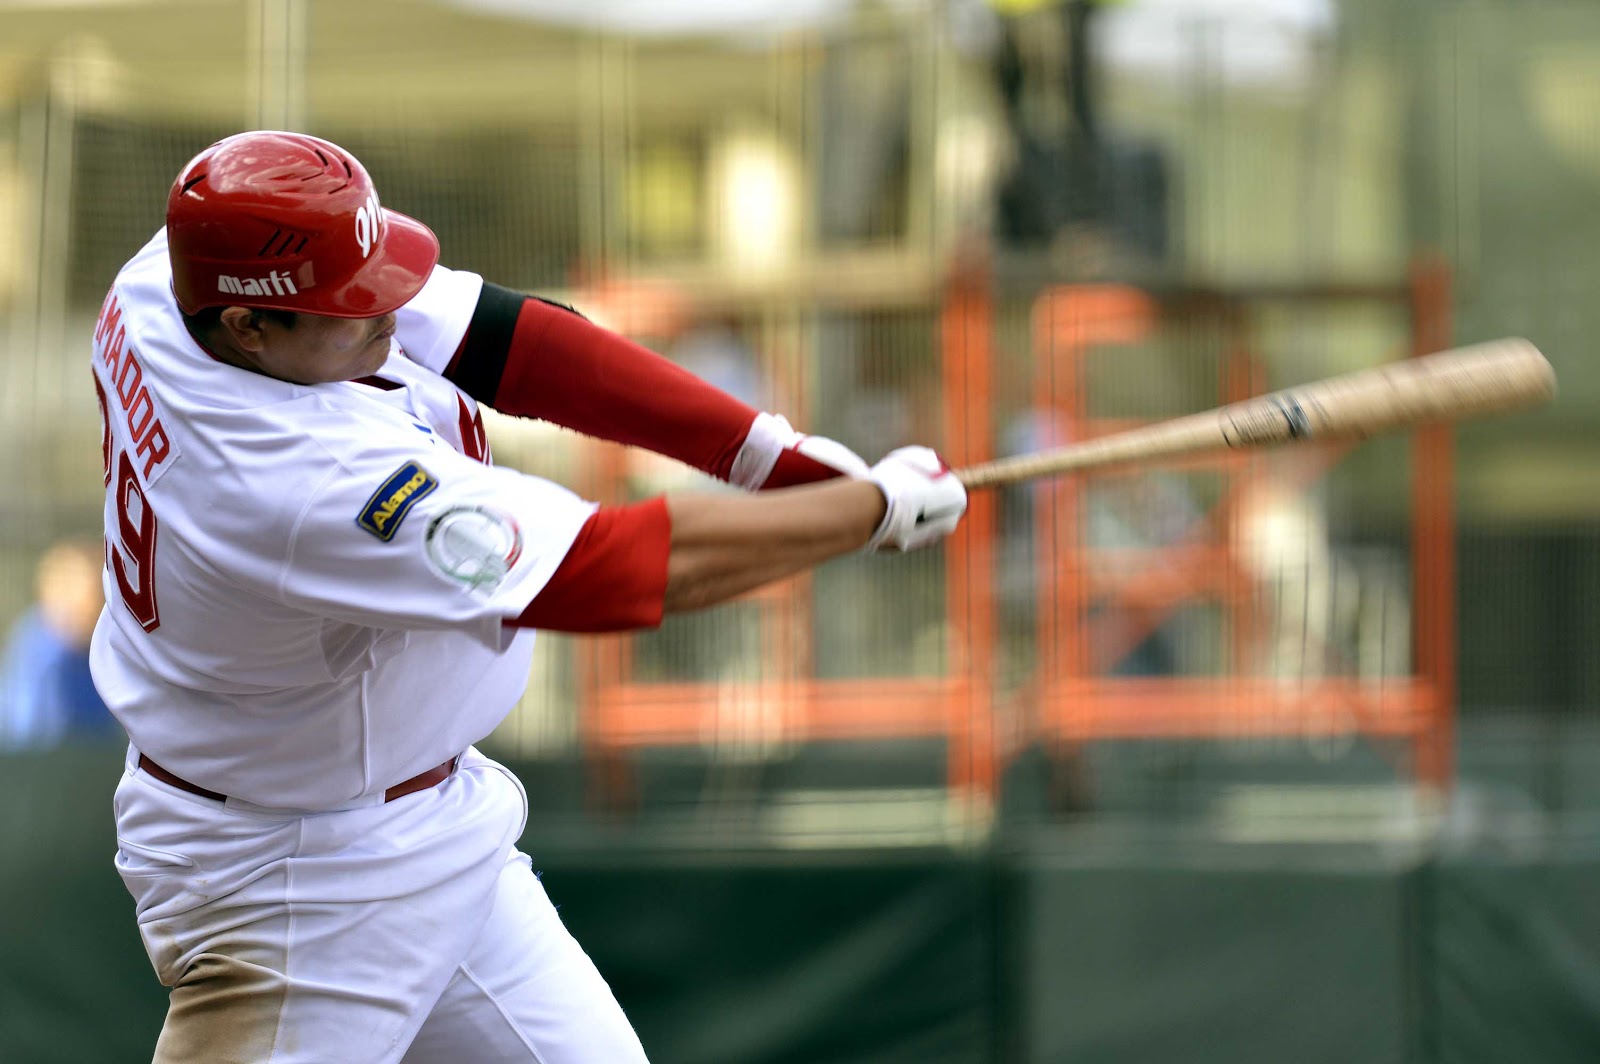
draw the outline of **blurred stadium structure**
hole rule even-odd
[[[1085,904],[1122,902],[1125,918],[1182,921],[1180,905],[1131,874],[1161,853],[1191,871],[1208,864],[1191,846],[1258,846],[1207,904],[1249,906],[1318,861],[1346,870],[1404,930],[1427,925],[1435,866],[1413,862],[1441,851],[1588,855],[1600,798],[1595,416],[1600,374],[1583,360],[1600,308],[1584,289],[1600,272],[1600,9],[1587,3],[1147,0],[1116,4],[962,0],[644,3],[555,0],[17,0],[0,6],[0,429],[13,483],[0,507],[0,619],[27,606],[33,562],[50,543],[99,529],[98,421],[84,366],[93,317],[114,270],[158,227],[168,183],[184,161],[213,139],[247,126],[302,128],[342,143],[366,161],[388,203],[438,231],[448,264],[573,303],[759,405],[874,456],[907,441],[934,441],[958,466],[1464,341],[1521,333],[1547,350],[1563,380],[1554,410],[1464,430],[983,494],[948,548],[906,558],[853,560],[636,638],[545,638],[529,696],[488,745],[525,766],[541,837],[593,857],[594,833],[644,826],[654,843],[703,851],[839,850],[1031,853],[1023,896],[1064,875]],[[1324,1060],[1585,1060],[1566,1042],[1530,1055],[1472,1055],[1477,1031],[1445,1021],[1427,935],[1375,935],[1403,1004],[1333,1009],[1354,1033]],[[672,465],[504,418],[490,429],[498,460],[607,499],[712,485]],[[1130,1018],[1100,1017],[1101,1044],[1039,1002],[1011,1005],[998,974],[993,1008],[956,1035],[1002,1059],[1193,1059],[1156,1038],[1129,1050]],[[969,959],[1062,995],[1097,992],[1056,952],[1012,954],[984,937]],[[791,1056],[678,1042],[673,1060],[904,1059],[890,1054]],[[1278,926],[1303,930],[1351,899],[1297,893]],[[1126,940],[1106,941],[1127,981],[1142,974]],[[1587,1020],[1568,1024],[1599,1046],[1590,967]],[[1085,879],[1061,868],[1102,855]]]

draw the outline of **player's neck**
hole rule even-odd
[[[260,369],[252,365],[243,357],[243,353],[230,343],[225,330],[220,329],[205,331],[195,329],[186,323],[186,330],[197,345],[214,360],[224,364],[259,373]]]

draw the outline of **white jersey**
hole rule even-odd
[[[503,623],[521,613],[557,568],[594,506],[551,482],[490,466],[476,403],[439,374],[466,331],[483,281],[474,274],[437,268],[423,290],[399,312],[389,359],[371,383],[294,384],[222,364],[191,339],[175,306],[164,230],[119,272],[95,330],[93,368],[105,415],[107,602],[93,639],[91,662],[97,688],[138,749],[181,778],[246,802],[281,809],[330,809],[376,801],[385,789],[460,753],[496,727],[525,689],[534,635]]]

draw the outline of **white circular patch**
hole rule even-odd
[[[520,557],[522,546],[520,531],[516,523],[509,515],[484,507],[455,507],[434,518],[426,534],[426,552],[431,566],[443,576],[475,590],[491,590],[503,580]]]

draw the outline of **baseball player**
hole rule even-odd
[[[802,435],[567,309],[437,265],[437,239],[422,223],[382,207],[363,165],[337,145],[302,134],[252,131],[213,144],[182,169],[169,195],[166,226],[118,272],[93,334],[93,372],[104,420],[107,603],[92,641],[95,684],[131,740],[116,796],[117,867],[134,899],[143,942],[171,1003],[154,1058],[160,1062],[327,1064],[644,1061],[644,1051],[601,976],[561,924],[517,843],[527,814],[521,783],[475,748],[516,702],[528,677],[535,629],[593,632],[653,627],[668,613],[705,607],[850,551],[918,548],[951,532],[966,507],[964,489],[929,449],[901,448],[871,467],[836,442]],[[758,494],[686,494],[600,507],[551,482],[492,466],[479,403],[664,453]]]

